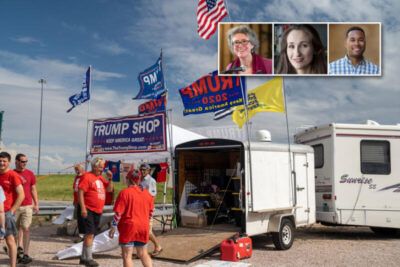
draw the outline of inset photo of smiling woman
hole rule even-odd
[[[327,75],[327,24],[274,24],[274,55],[275,63],[274,74],[277,75],[283,74],[304,75]]]

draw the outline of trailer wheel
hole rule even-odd
[[[376,235],[384,237],[395,237],[397,232],[397,229],[393,228],[374,227],[373,227],[370,227],[371,229]]]
[[[279,250],[285,250],[289,249],[292,245],[294,240],[294,227],[293,223],[290,219],[284,218],[283,217],[281,224],[279,232],[273,233],[272,234],[272,238],[275,248]]]

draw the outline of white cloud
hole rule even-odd
[[[104,40],[100,42],[98,42],[96,43],[96,47],[102,51],[106,52],[106,53],[114,56],[119,55],[126,54],[130,54],[129,50],[126,49],[121,46],[121,45],[114,41],[108,41]]]
[[[29,36],[17,36],[19,37],[10,38],[14,41],[19,43],[28,44],[39,44],[40,46],[44,46],[44,44],[39,40],[33,37]]]
[[[20,152],[25,153],[31,158],[30,164],[32,168],[36,170],[39,133],[40,98],[40,85],[37,81],[40,76],[37,69],[44,73],[53,73],[49,75],[43,91],[42,142],[42,162],[43,170],[53,170],[58,171],[71,165],[79,158],[83,160],[85,151],[84,147],[86,140],[87,104],[82,104],[69,113],[65,112],[70,106],[67,98],[79,90],[86,69],[77,65],[63,62],[59,60],[40,58],[34,58],[4,51],[0,51],[0,62],[7,62],[7,67],[0,67],[0,96],[1,110],[5,110],[2,137],[6,149],[14,153]],[[133,106],[131,114],[136,113],[137,108],[132,104],[131,97],[113,89],[102,87],[100,81],[124,77],[120,74],[95,70],[93,78],[96,84],[96,93],[92,92],[91,105],[91,117],[106,117],[118,115],[127,115],[130,106]]]

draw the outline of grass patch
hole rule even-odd
[[[38,176],[37,179],[37,187],[39,200],[69,201],[73,201],[73,191],[72,186],[75,175],[70,174],[62,175],[56,174],[52,175]],[[157,192],[156,203],[163,203],[163,193],[164,183],[157,183]],[[114,182],[115,198],[117,197],[119,192],[127,186],[122,182]],[[172,203],[172,189],[168,188],[167,191],[167,203]]]

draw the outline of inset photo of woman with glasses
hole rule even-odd
[[[272,75],[272,24],[265,24],[219,23],[219,75]]]

